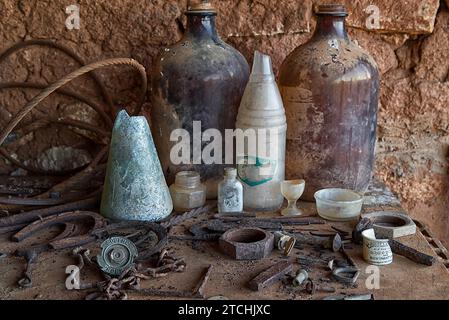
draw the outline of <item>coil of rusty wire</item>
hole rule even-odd
[[[82,66],[50,85],[45,84],[26,82],[12,82],[0,83],[0,90],[12,89],[31,90],[41,91],[35,96],[16,114],[12,117],[7,125],[0,130],[0,154],[13,165],[34,174],[49,176],[62,176],[57,182],[45,191],[26,198],[2,191],[3,196],[0,197],[0,209],[9,216],[0,219],[0,234],[4,228],[31,222],[39,217],[51,215],[69,211],[90,209],[97,205],[101,191],[101,184],[94,190],[86,188],[95,178],[101,179],[106,167],[105,163],[113,120],[116,110],[110,95],[100,78],[95,74],[94,70],[115,65],[128,65],[137,70],[141,78],[140,95],[132,114],[135,115],[139,114],[146,97],[147,85],[147,79],[145,68],[134,59],[126,58],[112,58],[88,64],[79,55],[69,48],[53,41],[45,40],[31,40],[20,42],[8,48],[0,54],[0,64],[8,57],[20,50],[33,46],[42,46],[54,49],[62,52]],[[5,141],[14,133],[23,138],[28,134],[49,125],[56,124],[91,131],[105,139],[106,144],[102,146],[89,164],[69,171],[46,171],[26,164],[12,156],[11,152],[6,148],[11,146],[11,143],[5,146]],[[15,130],[17,126],[28,113],[52,93],[57,93],[74,99],[85,104],[99,115],[106,129],[102,129],[86,122],[70,119],[58,119],[50,116],[39,119],[31,124]],[[63,88],[64,85],[85,74],[89,74],[100,90],[104,103],[97,102],[77,92]],[[11,216],[9,213],[27,211]],[[76,189],[80,192],[72,192]]]

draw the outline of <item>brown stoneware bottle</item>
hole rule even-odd
[[[174,177],[177,172],[189,170],[199,172],[207,188],[208,198],[215,198],[218,184],[221,180],[225,163],[225,129],[234,129],[239,105],[249,76],[249,66],[243,55],[220,39],[215,26],[216,11],[208,1],[203,1],[198,4],[189,6],[186,12],[187,20],[187,27],[183,38],[173,46],[166,48],[156,60],[152,70],[152,105],[151,114],[153,134],[163,169],[169,184],[174,181]],[[201,139],[201,133],[208,129],[216,129],[222,134],[222,152],[220,164],[202,161],[201,154],[213,139]],[[172,161],[170,154],[172,149],[181,139],[177,141],[170,141],[171,135],[174,129],[184,129],[190,134],[190,162],[184,161]],[[185,149],[176,153],[181,155]],[[198,122],[193,121],[201,121],[200,127]],[[216,156],[215,151],[211,155]]]
[[[319,188],[336,187],[351,189],[358,192],[365,192],[371,180],[374,162],[379,84],[379,76],[376,63],[370,55],[350,40],[345,28],[346,8],[341,5],[319,5],[316,10],[317,22],[316,29],[311,39],[293,51],[282,64],[279,75],[280,89],[286,111],[287,121],[286,174],[287,179],[296,179],[301,178],[306,180],[306,188],[303,199],[313,202],[313,195]]]

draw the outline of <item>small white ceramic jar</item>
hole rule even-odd
[[[367,229],[362,232],[363,242],[363,256],[365,260],[369,263],[375,265],[387,265],[393,262],[393,254],[391,249],[389,245],[389,239],[377,239],[375,233],[374,229]]]
[[[177,173],[175,179],[175,183],[170,186],[170,192],[173,202],[174,210],[178,212],[182,212],[187,211],[200,207],[204,205],[206,200],[206,187],[201,183],[200,174],[194,171],[182,171]]]
[[[240,181],[237,180],[237,170],[234,168],[225,168],[225,172],[224,179],[218,186],[218,213],[243,212],[243,187]]]

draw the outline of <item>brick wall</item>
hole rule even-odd
[[[449,20],[448,1],[428,0],[395,1],[389,0],[343,0],[349,10],[348,24],[351,37],[372,54],[378,63],[382,76],[378,137],[376,175],[396,192],[412,215],[429,223],[440,237],[449,243],[449,202],[448,155],[449,133]],[[182,15],[187,0],[2,0],[0,4],[0,42],[2,49],[22,39],[53,39],[73,49],[90,62],[110,57],[134,57],[151,71],[152,60],[162,48],[180,39],[185,21]],[[310,37],[315,25],[311,8],[320,1],[304,0],[215,0],[219,13],[218,26],[221,36],[241,51],[249,61],[255,48],[271,55],[276,70],[286,55]],[[51,126],[33,133],[10,147],[14,155],[30,164],[46,168],[68,167],[89,161],[92,136],[80,139],[78,135],[63,128]],[[31,48],[9,58],[0,65],[0,81],[25,81],[48,83],[77,68],[77,64],[62,54],[49,49]],[[125,66],[99,71],[116,104],[131,105],[137,98],[138,76]],[[47,114],[96,122],[98,117],[81,104],[62,97],[50,97],[24,120],[25,125]],[[5,125],[9,118],[34,95],[34,91],[4,90],[0,93],[0,126]],[[80,6],[81,26],[79,30],[67,31],[65,7],[76,3]],[[89,96],[98,97],[93,82],[87,78],[75,82],[71,87]],[[0,158],[0,174],[24,174]],[[378,8],[379,20],[373,18]]]

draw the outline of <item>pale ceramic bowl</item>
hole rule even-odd
[[[347,189],[333,188],[323,189],[316,192],[314,196],[316,200],[316,205],[318,213],[322,218],[333,221],[347,221],[356,219],[360,216],[363,202],[363,196],[356,192]]]

